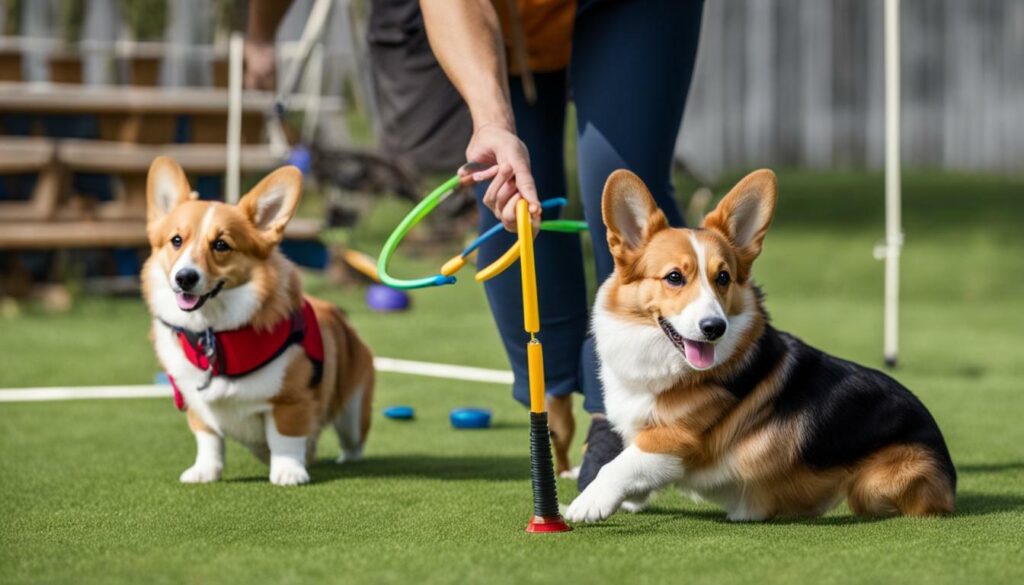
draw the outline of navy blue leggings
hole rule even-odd
[[[583,3],[576,20],[570,70],[535,74],[538,100],[532,106],[526,103],[518,76],[511,79],[511,96],[518,134],[527,146],[538,191],[542,199],[566,196],[564,153],[565,112],[570,87],[577,111],[577,163],[585,216],[593,244],[598,282],[603,282],[614,269],[601,217],[601,196],[605,180],[614,169],[629,168],[643,179],[672,225],[680,226],[684,223],[673,195],[671,163],[695,60],[703,1],[687,0],[620,0]],[[578,235],[542,232],[535,241],[541,324],[540,339],[544,345],[547,394],[561,396],[578,390],[584,394],[584,409],[594,414],[605,411],[592,338],[588,336],[587,294],[580,239]],[[524,405],[529,401],[525,348],[528,337],[523,328],[519,270],[509,270],[485,284],[486,294],[515,375],[513,396]],[[504,232],[480,247],[478,261],[481,266],[491,263],[515,241],[515,235]],[[493,227],[497,219],[480,203],[480,231]],[[545,218],[559,216],[559,212],[545,212]],[[480,197],[487,187],[478,187]]]

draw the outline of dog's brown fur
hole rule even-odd
[[[820,424],[818,411],[811,408],[782,416],[776,408],[799,359],[815,360],[818,354],[794,340],[764,367],[750,391],[730,390],[729,385],[750,366],[752,355],[767,335],[780,336],[770,325],[750,277],[752,264],[759,254],[775,209],[778,185],[772,171],[760,170],[744,178],[705,219],[701,230],[671,229],[642,182],[634,174],[619,170],[607,180],[602,209],[617,270],[603,288],[601,312],[615,316],[616,322],[655,328],[659,316],[679,315],[701,292],[696,283],[707,282],[727,316],[745,315],[750,322],[727,359],[706,370],[690,369],[668,389],[651,389],[657,393],[652,411],[625,434],[641,452],[679,457],[687,480],[699,486],[704,478],[728,476],[730,486],[742,486],[742,500],[761,517],[820,515],[846,496],[854,513],[865,515],[926,515],[951,513],[954,508],[952,468],[939,462],[942,456],[949,458],[941,441],[927,445],[901,442],[884,443],[851,465],[810,465],[803,455],[812,425]],[[686,278],[683,286],[666,282],[665,274],[676,270]],[[700,245],[707,274],[702,276],[694,242]],[[714,279],[723,270],[733,277],[724,287]],[[606,399],[609,417],[617,407]]]
[[[301,175],[293,166],[279,169],[264,179],[236,205],[198,200],[191,190],[184,172],[172,159],[162,157],[154,161],[150,171],[148,233],[153,252],[144,269],[144,276],[156,269],[168,274],[182,254],[190,252],[194,263],[213,279],[224,280],[227,290],[251,282],[260,304],[247,324],[259,329],[268,329],[300,309],[305,297],[309,300],[316,314],[324,346],[323,370],[318,385],[310,386],[313,375],[313,362],[303,353],[298,353],[288,365],[280,389],[269,401],[274,422],[282,436],[309,437],[308,460],[312,461],[317,437],[322,429],[335,419],[357,391],[363,392],[359,421],[361,438],[364,442],[369,431],[374,382],[373,356],[337,307],[327,302],[303,295],[298,270],[277,251],[285,226],[299,204]],[[264,209],[265,203],[261,199],[271,189],[288,189],[281,209]],[[212,433],[215,425],[190,409],[188,419],[191,430]],[[143,277],[143,292],[153,311],[157,315],[151,279]],[[218,239],[227,242],[231,250],[218,252],[212,244]],[[165,194],[167,184],[176,185],[167,201],[159,201]],[[174,234],[184,239],[178,248],[170,244]],[[249,445],[257,455],[265,454],[260,446]],[[277,213],[269,220],[260,214]]]

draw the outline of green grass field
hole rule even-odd
[[[330,462],[338,451],[334,438],[324,435],[311,486],[281,489],[267,483],[265,467],[230,442],[224,482],[186,487],[176,481],[195,455],[184,417],[165,399],[0,404],[0,583],[314,582],[469,583],[575,582],[652,583],[1024,583],[1024,233],[1024,182],[932,173],[906,179],[901,364],[895,375],[923,398],[942,426],[960,474],[957,515],[943,519],[858,520],[843,506],[821,520],[728,524],[722,512],[667,491],[642,515],[614,515],[609,521],[561,535],[526,535],[523,530],[530,511],[527,415],[501,386],[381,374],[376,406],[407,403],[416,407],[418,420],[404,424],[376,415],[365,461],[341,468]],[[873,366],[880,366],[882,266],[870,253],[882,234],[881,175],[782,173],[778,216],[755,271],[776,324],[827,350]],[[31,308],[0,320],[0,387],[149,383],[157,366],[146,338],[147,315],[140,300],[83,298],[70,314],[48,315]],[[366,311],[360,290],[336,291],[311,274],[307,288],[342,304],[379,355],[500,368],[507,367],[480,289],[470,280],[455,287],[416,292],[413,312],[379,316]],[[453,431],[445,413],[460,404],[493,408],[496,426],[486,431]],[[437,257],[405,260],[399,268],[413,274],[438,266]],[[563,503],[577,494],[572,481],[558,484]]]

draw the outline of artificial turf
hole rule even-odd
[[[531,507],[528,472],[527,416],[502,386],[381,374],[376,405],[407,404],[417,407],[417,420],[397,423],[376,414],[365,461],[336,467],[337,442],[325,433],[311,485],[289,490],[267,484],[266,469],[238,445],[230,442],[224,482],[202,486],[181,486],[176,479],[195,454],[184,420],[165,399],[0,404],[0,582],[131,582],[394,582],[879,583],[1024,583],[1024,348],[1024,233],[1024,185],[1020,181],[940,174],[909,176],[906,183],[901,363],[894,375],[918,394],[934,413],[947,438],[959,475],[958,513],[949,518],[864,520],[851,517],[844,505],[823,519],[729,524],[720,510],[666,491],[645,514],[617,514],[607,522],[549,536],[522,533]],[[779,213],[755,270],[776,325],[840,356],[880,366],[882,265],[871,258],[871,248],[882,236],[881,178],[877,175],[782,173]],[[84,298],[66,315],[48,315],[29,308],[0,320],[0,386],[147,383],[157,367],[146,339],[147,313],[139,300]],[[412,312],[379,316],[365,310],[359,289],[337,291],[310,275],[309,288],[346,306],[356,326],[380,355],[491,367],[507,366],[479,288],[472,283],[416,293]],[[450,430],[445,413],[461,404],[493,408],[495,427],[485,431]],[[399,267],[410,272],[437,265],[437,258],[423,258]],[[572,481],[559,481],[561,499],[567,502],[577,493]]]

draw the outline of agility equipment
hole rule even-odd
[[[527,347],[528,374],[530,394],[530,434],[531,480],[533,499],[533,513],[525,531],[532,533],[552,533],[570,531],[571,527],[564,521],[559,511],[547,413],[545,406],[545,388],[542,344],[539,339],[540,325],[533,238],[533,228],[528,203],[521,198],[516,204],[517,241],[497,260],[477,273],[476,280],[482,282],[496,276],[519,260],[521,269],[524,327],[529,336]],[[464,178],[456,175],[434,190],[402,220],[387,240],[378,260],[378,273],[383,283],[396,288],[411,289],[455,283],[454,274],[465,265],[466,257],[490,237],[495,235],[503,228],[500,224],[482,234],[459,254],[444,264],[438,274],[414,279],[401,279],[391,276],[388,270],[390,261],[400,243],[412,228],[427,215],[458,186],[471,184],[471,173]],[[578,232],[586,229],[585,222],[568,220],[541,222],[541,229],[564,232]],[[565,199],[546,201],[542,207],[564,206]],[[455,425],[455,411],[451,421]]]
[[[485,429],[490,427],[491,421],[491,411],[487,409],[475,408],[458,408],[452,410],[449,414],[449,419],[452,426],[457,429]]]
[[[389,271],[390,262],[399,246],[411,229],[423,220],[460,186],[468,186],[472,184],[471,176],[461,177],[456,174],[435,189],[409,212],[390,235],[385,244],[378,259],[377,270],[381,282],[391,287],[406,290],[453,284],[457,281],[454,275],[465,266],[467,258],[482,244],[502,231],[503,226],[498,224],[481,234],[458,254],[443,264],[436,275],[409,279],[393,277]],[[477,273],[476,281],[483,282],[499,274],[513,264],[519,256],[519,246],[517,242],[497,260]],[[581,220],[542,220],[540,230],[573,233],[587,230],[587,225]],[[542,209],[551,209],[564,206],[568,201],[563,198],[552,198],[541,203]]]
[[[412,420],[415,416],[415,412],[412,406],[399,405],[384,408],[383,413],[386,418],[397,420]]]
[[[521,271],[524,320],[524,329],[530,336],[527,346],[528,369],[530,400],[531,479],[534,503],[534,512],[525,531],[532,533],[565,532],[571,529],[562,518],[558,508],[557,489],[553,465],[547,412],[545,408],[545,391],[542,346],[537,337],[540,331],[540,325],[531,221],[527,202],[521,199],[517,205],[518,246]]]
[[[375,312],[395,312],[407,310],[410,305],[410,297],[403,291],[399,290],[380,284],[372,284],[367,288],[366,295],[366,302],[368,307]]]

